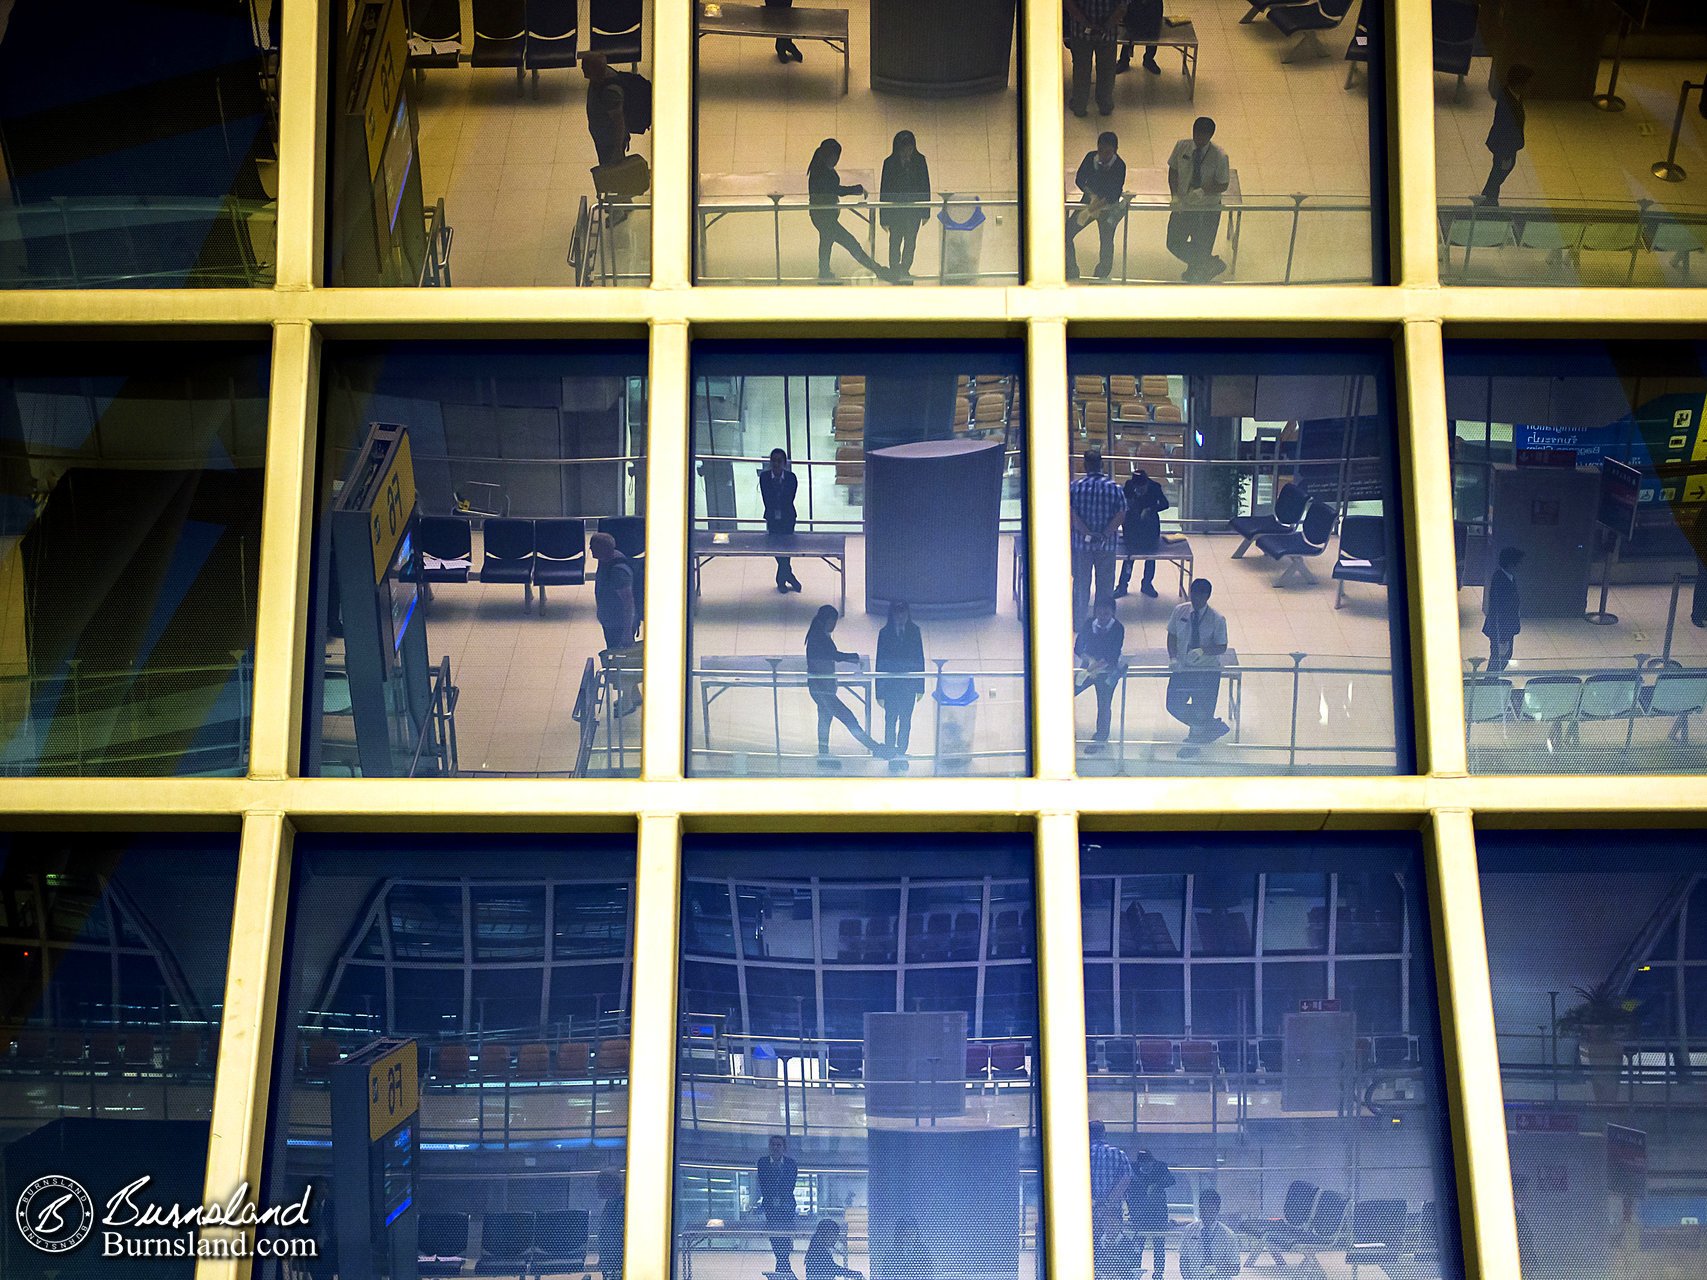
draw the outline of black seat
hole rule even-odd
[[[1275,497],[1272,511],[1266,514],[1231,517],[1228,527],[1243,538],[1241,546],[1234,552],[1233,559],[1241,558],[1260,535],[1288,532],[1297,528],[1305,513],[1309,501],[1306,489],[1294,482],[1287,482]]]
[[[1300,527],[1290,533],[1259,535],[1256,546],[1267,556],[1281,563],[1282,568],[1273,585],[1278,587],[1285,585],[1295,576],[1310,582],[1316,581],[1306,562],[1324,554],[1339,515],[1338,508],[1332,503],[1314,502],[1309,508]]]
[[[526,0],[526,35],[525,65],[532,74],[537,88],[538,73],[542,69],[572,68],[575,64],[577,56],[579,0]]]
[[[479,579],[484,583],[516,583],[524,586],[524,606],[531,605],[534,562],[534,520],[503,517],[487,519],[483,525],[483,556]]]
[[[453,68],[457,66],[463,43],[461,6],[458,0],[408,0],[405,7],[409,38],[408,66],[418,71],[433,68]]]
[[[599,531],[608,533],[614,538],[618,550],[629,560],[634,576],[634,591],[637,621],[644,621],[644,596],[646,553],[644,516],[623,516],[599,519]]]
[[[641,27],[645,0],[591,0],[590,19],[591,33],[588,45],[589,50],[601,53],[612,63],[637,64],[641,53]]]
[[[530,1259],[530,1271],[535,1277],[580,1270],[584,1267],[589,1236],[590,1216],[587,1210],[559,1210],[539,1213],[536,1220],[534,1234],[534,1246]]]
[[[536,1214],[522,1212],[486,1213],[482,1220],[481,1253],[474,1266],[474,1274],[523,1276],[527,1273],[534,1245]]]
[[[1408,1221],[1408,1204],[1404,1199],[1382,1199],[1361,1200],[1352,1209],[1350,1237],[1346,1247],[1346,1263],[1353,1265],[1367,1264],[1382,1268],[1399,1262],[1405,1244]]]
[[[1338,555],[1331,577],[1338,582],[1335,604],[1337,610],[1343,603],[1345,582],[1355,582],[1385,586],[1387,573],[1386,553],[1387,549],[1384,516],[1347,515],[1341,525]]]
[[[1130,1037],[1116,1038],[1103,1041],[1103,1052],[1108,1071],[1112,1074],[1132,1075],[1136,1069],[1136,1060],[1134,1042]]]
[[[523,84],[527,21],[525,0],[473,0],[474,39],[470,62],[473,67],[514,67],[519,92]]]
[[[586,549],[585,522],[577,518],[546,518],[534,521],[534,550],[533,583],[539,588],[541,608],[545,605],[547,585],[570,586],[583,584],[586,576]]]
[[[469,1215],[456,1213],[422,1213],[418,1225],[418,1273],[422,1276],[433,1277],[461,1275],[464,1265],[469,1233]]]
[[[1299,41],[1282,57],[1282,62],[1289,63],[1307,58],[1325,58],[1331,55],[1320,40],[1320,33],[1338,27],[1345,19],[1351,8],[1351,0],[1309,0],[1309,3],[1271,4],[1264,12],[1264,17],[1286,37],[1300,36]]]
[[[455,516],[421,516],[418,532],[423,567],[422,574],[425,581],[432,583],[467,583],[472,566],[472,545],[471,526],[466,518]]]
[[[1454,101],[1461,99],[1474,52],[1479,20],[1477,0],[1435,0],[1433,8],[1433,63],[1435,72],[1455,75],[1458,81]]]

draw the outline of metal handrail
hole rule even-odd
[[[429,690],[430,704],[428,714],[423,717],[411,761],[406,776],[416,778],[430,730],[434,730],[434,756],[444,776],[454,776],[457,771],[457,754],[454,715],[459,689],[451,682],[450,659],[445,654],[429,672]]]

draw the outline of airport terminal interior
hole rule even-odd
[[[665,42],[645,0],[0,0],[0,1274],[8,1280],[395,1280],[482,1275],[527,1280],[1224,1280],[1699,1280],[1707,1271],[1707,821],[1707,363],[1697,254],[1707,245],[1707,21],[1689,0],[1187,0],[695,2]],[[157,1203],[302,1205],[237,1266],[142,1251],[165,1240],[127,1222],[111,1258],[100,1210],[146,1176]]]

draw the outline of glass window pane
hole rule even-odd
[[[676,1137],[675,1221],[692,1239],[677,1252],[676,1275],[714,1272],[828,1275],[830,1262],[873,1276],[1041,1274],[1037,1232],[1041,1149],[1034,1084],[1037,1071],[1037,973],[1032,956],[923,957],[908,946],[905,965],[897,955],[821,966],[811,957],[684,965],[679,1002],[684,1011]],[[927,918],[956,909],[989,900],[1033,918],[1032,850],[1025,840],[888,835],[873,837],[685,837],[683,852],[684,885],[720,880],[766,885],[772,897],[819,894],[822,912],[847,919],[919,906]],[[839,925],[820,932],[829,955],[843,936]],[[693,926],[683,910],[684,945]]]
[[[962,4],[809,9],[781,20],[740,5],[698,10],[695,87],[697,175],[695,280],[701,284],[1015,284],[1020,276],[1018,49],[1014,0],[963,0]]]
[[[1020,353],[1009,345],[848,343],[827,346],[703,343],[693,350],[693,451],[687,769],[693,776],[1011,776],[1029,773],[1024,581],[1024,413]]]
[[[1318,10],[1204,5],[1185,12],[1155,0],[1083,0],[1064,12],[1065,147],[1070,279],[1143,283],[1371,283],[1385,278],[1383,8],[1326,0]]]
[[[1707,685],[1707,633],[1690,622],[1706,623],[1707,491],[1692,466],[1700,453],[1707,386],[1700,343],[1562,342],[1515,344],[1451,342],[1446,351],[1448,417],[1500,442],[1498,450],[1458,449],[1453,465],[1461,494],[1468,473],[1487,491],[1485,504],[1458,504],[1456,529],[1460,583],[1460,629],[1470,769],[1482,773],[1700,773],[1706,765],[1688,729],[1700,714]]]
[[[1256,887],[1256,877],[1228,872],[1218,872],[1192,876],[1193,925],[1192,950],[1194,955],[1217,956],[1251,955],[1254,951],[1254,931],[1253,922]]]
[[[1123,955],[1181,955],[1182,925],[1185,906],[1185,876],[1139,876],[1120,877],[1121,903],[1121,951]]]
[[[1031,956],[1035,930],[1031,906],[1032,896],[1029,885],[1004,885],[991,886],[988,918],[986,959],[1007,959]]]
[[[544,957],[545,895],[543,888],[516,887],[472,891],[470,898],[472,917],[472,940],[475,960],[540,960]]]
[[[690,881],[684,887],[684,906],[683,910],[684,948],[688,953],[732,957],[736,954],[735,939],[736,933],[728,883],[722,882]]]
[[[276,230],[279,40],[276,6],[139,4],[136,0],[90,0],[75,7],[8,5],[4,43],[0,43],[0,130],[6,155],[7,215],[0,227],[0,288],[270,287],[274,278]],[[124,38],[90,50],[78,36],[91,31],[123,31]]]
[[[553,949],[555,957],[616,957],[625,951],[628,926],[629,885],[623,884],[599,885],[575,885],[561,884],[554,889],[553,908],[555,919]]]
[[[644,286],[650,280],[650,205],[652,4],[645,0],[600,0],[590,8],[561,0],[469,5],[425,0],[354,0],[345,21],[332,24],[326,264],[327,283],[344,286]],[[385,74],[406,67],[415,74]]]
[[[304,772],[333,776],[531,777],[631,776],[638,773],[641,699],[638,645],[644,623],[645,359],[635,344],[395,342],[330,345],[323,361],[324,404],[313,613],[316,657],[306,689]]]
[[[1115,881],[1110,879],[1084,881],[1081,891],[1081,930],[1086,954],[1090,956],[1107,956],[1113,954],[1114,932],[1112,920]]]
[[[1685,917],[1687,924],[1684,942],[1684,959],[1707,961],[1707,881],[1695,886],[1691,892]],[[1669,958],[1672,953],[1662,947],[1657,951],[1656,958]]]
[[[1692,93],[1683,90],[1678,59],[1699,53],[1699,17],[1689,5],[1629,1],[1575,12],[1524,3],[1500,10],[1497,19],[1473,0],[1434,0],[1434,69],[1457,77],[1456,90],[1434,94],[1438,209],[1442,280],[1455,285],[1655,287],[1696,285],[1689,266],[1701,245],[1701,203],[1685,180],[1687,157],[1701,151],[1707,132]]]
[[[1359,1031],[1374,1034],[1400,1033],[1403,1028],[1403,967],[1400,961],[1373,961],[1341,962],[1335,965],[1335,992],[1341,1008],[1355,1015]]]
[[[392,887],[386,895],[393,957],[401,959],[454,962],[463,957],[463,893],[459,884],[435,885],[401,884]]]
[[[850,964],[893,963],[896,957],[896,940],[900,898],[898,890],[891,888],[841,888],[825,887],[819,891],[822,954],[826,963]]]
[[[1398,952],[1403,946],[1405,912],[1404,889],[1397,877],[1379,873],[1341,873],[1337,878],[1337,892],[1335,949],[1340,954]]]
[[[1333,1004],[1328,958],[1253,957],[1248,943],[1224,948],[1249,958],[1229,959],[1203,952],[1198,929],[1186,951],[1118,964],[1118,997],[1108,990],[1107,963],[1086,959],[1087,1058],[1093,1186],[1131,1172],[1132,1185],[1092,1249],[1110,1275],[1196,1274],[1194,1246],[1212,1212],[1238,1226],[1226,1239],[1224,1275],[1288,1268],[1290,1259],[1258,1259],[1263,1223],[1292,1222],[1296,1231],[1329,1233],[1338,1243],[1317,1250],[1328,1277],[1344,1262],[1347,1277],[1381,1248],[1384,1261],[1367,1269],[1453,1280],[1463,1277],[1430,936],[1421,916],[1425,864],[1417,835],[1157,834],[1087,835],[1081,843],[1081,884],[1104,877],[1176,879],[1196,909],[1235,902],[1234,918],[1246,919],[1260,878],[1274,894],[1325,907],[1330,879],[1357,874],[1395,878],[1414,917],[1407,933],[1410,991],[1398,986],[1400,960],[1357,961],[1363,969],[1390,965],[1394,1022],[1366,1022],[1363,998]],[[1353,994],[1359,997],[1375,984],[1368,972]]]
[[[202,1204],[238,863],[236,835],[128,835],[60,834],[0,835],[0,897],[13,902],[47,898],[57,932],[77,939],[43,948],[35,938],[12,939],[0,948],[0,1065],[5,1081],[6,1168],[18,1194],[35,1175],[50,1172],[77,1180],[98,1206],[146,1175],[150,1203]],[[60,1272],[76,1257],[100,1269],[137,1270],[122,1262],[100,1261],[98,1240],[90,1240],[70,1255],[19,1254],[25,1243],[16,1237],[5,1246],[7,1276],[44,1277]],[[34,1201],[48,1242],[61,1242],[83,1222],[73,1204],[51,1223],[43,1212],[49,1200]],[[191,1280],[195,1260],[153,1258],[140,1268],[165,1280]],[[128,920],[128,936],[117,943],[107,927],[78,931],[75,920]]]
[[[1070,511],[1074,622],[1075,722],[1081,775],[1394,773],[1408,771],[1411,754],[1405,601],[1389,348],[1380,345],[1271,342],[1231,345],[1083,341],[1069,351]]]
[[[1328,879],[1327,875],[1269,873],[1265,878],[1264,916],[1262,949],[1265,954],[1322,953],[1328,949]]]
[[[307,1193],[320,1261],[339,1275],[369,1270],[401,1241],[418,1243],[417,1256],[494,1258],[524,1216],[535,1246],[575,1253],[573,1271],[589,1265],[615,1274],[620,1256],[628,1101],[630,940],[623,903],[635,873],[633,843],[586,836],[360,836],[302,833],[295,840],[278,1016],[266,1184],[256,1198],[263,1203],[293,1203]],[[444,906],[457,922],[466,893],[475,943],[430,963],[395,952],[389,962],[351,964],[364,920],[378,902],[392,920]],[[331,1156],[344,1149],[371,1152],[386,1191],[385,1213],[363,1214],[355,1234],[339,1206],[347,1169]],[[394,1068],[418,1083],[418,1111],[378,1116],[381,1138],[372,1139],[370,1071]],[[547,901],[573,945],[607,946],[608,961],[543,963]],[[349,1088],[357,1094],[353,1109],[335,1103]],[[476,1168],[496,1155],[505,1167]],[[529,1265],[556,1265],[537,1253]],[[386,1264],[375,1275],[402,1275]]]
[[[1694,1264],[1698,1192],[1663,1179],[1659,1171],[1682,1168],[1698,1153],[1707,1104],[1699,1089],[1707,1011],[1702,967],[1675,965],[1676,936],[1666,939],[1707,870],[1707,846],[1700,831],[1477,832],[1480,887],[1524,1278],[1585,1274],[1631,1280]],[[1642,1144],[1646,1177],[1633,1173],[1620,1138]],[[1626,1204],[1641,1230],[1633,1233],[1623,1217]]]
[[[0,442],[8,460],[3,483],[10,551],[0,574],[0,680],[7,707],[0,771],[7,775],[240,775],[247,767],[267,404],[267,353],[260,344],[209,343],[99,345],[10,343],[0,355]]]
[[[737,885],[735,890],[744,952],[748,959],[781,958],[813,959],[813,939],[813,896],[811,890]]]

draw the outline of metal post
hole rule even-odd
[[[1585,620],[1595,625],[1612,625],[1618,622],[1618,615],[1607,611],[1611,568],[1618,558],[1621,539],[1615,531],[1611,536],[1611,546],[1602,560],[1602,569],[1600,589],[1599,605],[1596,610],[1585,614]]]
[[[1651,171],[1654,176],[1671,183],[1682,182],[1687,175],[1684,168],[1675,162],[1683,118],[1689,93],[1693,89],[1707,87],[1707,82],[1696,83],[1685,80],[1682,84],[1666,159],[1653,165]]]
[[[1307,654],[1295,651],[1289,655],[1294,662],[1293,685],[1291,704],[1288,767],[1289,773],[1295,765],[1297,742],[1298,712],[1301,678],[1301,664]]]
[[[767,657],[766,660],[770,668],[773,704],[774,748],[778,774],[782,773],[782,746],[780,726],[780,692],[779,681],[780,657]]]
[[[1559,1099],[1559,1091],[1557,1045],[1557,998],[1560,993],[1556,990],[1548,991],[1550,1006],[1550,1048],[1549,1052],[1550,1068],[1550,1075],[1552,1082],[1552,1100],[1556,1103]]]
[[[1307,196],[1301,193],[1294,193],[1292,197],[1294,204],[1286,263],[1284,282],[1291,283],[1294,255],[1299,226],[1302,205]]]
[[[1626,108],[1626,102],[1616,92],[1620,72],[1623,49],[1631,24],[1630,16],[1626,14],[1621,18],[1607,91],[1602,94],[1595,94],[1591,100],[1598,109],[1608,112],[1621,112]]]

